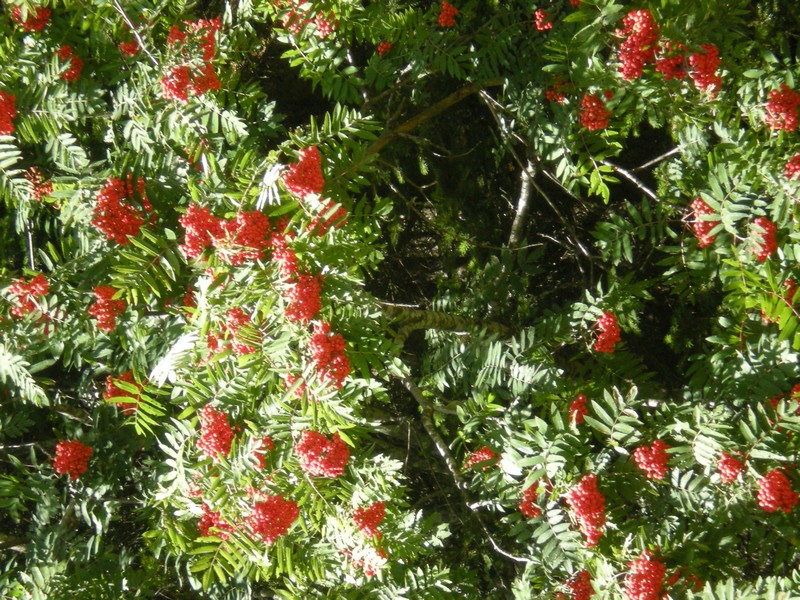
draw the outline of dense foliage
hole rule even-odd
[[[787,598],[800,591],[797,458],[800,436],[800,316],[795,298],[800,272],[798,21],[788,0],[620,3],[614,0],[495,1],[239,0],[54,0],[39,3],[7,1],[0,11],[0,470],[0,594],[13,598],[618,598]]]

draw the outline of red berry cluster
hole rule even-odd
[[[666,580],[666,587],[671,588],[681,579],[682,574],[684,578],[684,587],[687,589],[692,589],[696,594],[703,589],[705,583],[695,574],[690,572],[684,574],[681,568],[679,568]]]
[[[122,398],[120,397],[132,398],[138,402],[130,402],[122,400],[115,402],[117,406],[121,407],[125,415],[131,414],[136,410],[138,403],[139,395],[132,396],[131,393],[120,388],[116,384],[121,381],[134,385],[141,391],[142,387],[134,380],[133,372],[130,370],[117,376],[111,375],[107,376],[105,384],[106,390],[103,395],[105,400],[110,401],[115,398]]]
[[[123,55],[127,57],[131,58],[137,55],[140,49],[139,42],[135,39],[133,39],[128,41],[119,43],[119,48]]]
[[[598,336],[594,346],[595,351],[603,353],[613,353],[615,344],[621,341],[621,335],[616,316],[606,310],[597,321],[596,326],[598,330]]]
[[[309,342],[309,346],[316,368],[319,379],[324,383],[329,383],[340,389],[344,381],[351,371],[351,364],[345,353],[346,343],[341,334],[332,334],[330,324],[326,322],[314,322],[314,332]]]
[[[68,68],[60,74],[60,78],[68,82],[74,82],[79,79],[84,63],[82,59],[74,55],[73,49],[68,45],[62,45],[56,54],[60,60],[68,62]]]
[[[247,338],[260,343],[260,332],[254,329],[251,319],[241,308],[236,307],[227,311],[226,315],[227,319],[226,324],[226,328],[231,337],[231,345],[233,352],[239,355],[244,355],[251,354],[256,352],[256,348],[244,341]],[[244,332],[240,332],[244,326]],[[245,336],[240,334],[245,332]]]
[[[790,513],[798,502],[798,494],[792,490],[790,482],[784,473],[778,469],[771,470],[762,478],[758,481],[759,488],[757,494],[758,505],[767,512],[774,512],[779,510],[785,513]]]
[[[207,207],[200,207],[196,204],[191,204],[186,213],[179,218],[179,222],[185,231],[185,239],[180,248],[188,258],[199,258],[206,248],[213,246],[214,240],[222,236],[222,219],[213,216]]]
[[[202,504],[203,514],[197,524],[197,528],[203,538],[212,535],[218,537],[223,540],[229,539],[229,533],[235,531],[233,527],[222,519],[220,512],[211,510],[206,503]],[[216,531],[209,531],[213,528]]]
[[[605,500],[597,485],[597,477],[593,474],[583,476],[578,484],[569,491],[565,497],[567,503],[574,512],[579,527],[586,539],[587,547],[592,547],[596,545],[603,534],[602,529],[606,523],[605,508]]]
[[[303,32],[309,24],[313,24],[315,33],[318,38],[324,39],[330,35],[336,27],[337,24],[332,13],[326,17],[321,11],[312,16],[311,11],[307,10],[303,10],[299,7],[303,4],[303,0],[286,0],[283,4],[289,4],[289,11],[282,21],[282,25],[293,34],[297,35]]]
[[[47,24],[51,15],[51,9],[38,6],[33,13],[29,12],[25,20],[22,19],[22,14],[21,7],[16,6],[11,9],[11,19],[26,31],[31,32],[41,32]]]
[[[373,537],[380,538],[382,534],[378,531],[378,527],[385,517],[385,503],[382,501],[372,503],[369,507],[363,508],[357,508],[353,514],[353,519],[356,525],[361,532],[368,537]]]
[[[587,94],[583,96],[581,103],[580,123],[590,131],[593,131],[607,128],[609,123],[609,117],[611,113],[597,94]]]
[[[258,440],[256,449],[254,452],[258,465],[257,466],[258,470],[263,470],[266,466],[266,462],[267,452],[274,450],[274,442],[270,436],[265,436]]]
[[[738,477],[741,472],[745,469],[745,465],[740,461],[727,453],[723,452],[720,457],[717,464],[717,471],[722,482],[728,484],[733,483]]]
[[[577,426],[584,423],[584,417],[588,414],[587,403],[587,397],[582,394],[578,394],[569,407],[569,415],[570,421],[574,422]]]
[[[139,178],[135,187],[130,173],[125,182],[115,178],[109,178],[99,192],[93,214],[92,224],[102,232],[110,239],[123,246],[129,243],[128,236],[136,236],[145,220],[144,211],[151,211],[152,207],[145,195],[144,180]],[[131,203],[138,197],[143,211],[136,207]]]
[[[648,479],[663,479],[668,471],[667,465],[668,457],[666,451],[670,446],[661,440],[656,440],[649,446],[642,446],[635,449],[633,453],[633,458],[639,469],[643,471]]]
[[[270,546],[277,538],[287,533],[289,528],[299,515],[299,509],[297,503],[291,500],[284,500],[281,495],[274,496],[264,495],[262,500],[255,502],[253,509],[246,519],[245,523],[253,533],[259,536]]]
[[[540,8],[535,11],[534,16],[535,23],[534,24],[537,31],[546,31],[552,29],[554,22],[546,20],[550,17],[544,9]]]
[[[302,399],[304,394],[306,393],[306,386],[305,382],[302,377],[293,373],[287,373],[283,375],[284,382],[287,390],[291,388],[299,378],[300,379],[300,383],[294,391],[294,396],[299,399]]]
[[[523,491],[522,500],[519,505],[519,510],[528,518],[534,518],[540,516],[542,513],[541,509],[535,504],[537,497],[538,487],[538,483],[536,482]]]
[[[49,180],[45,180],[37,167],[30,167],[25,175],[26,178],[31,184],[32,189],[31,194],[34,200],[41,201],[42,196],[50,195],[53,190],[53,185]]]
[[[216,410],[210,405],[206,405],[202,410],[200,414],[201,426],[201,434],[196,445],[202,453],[216,461],[219,461],[220,456],[227,456],[230,451],[231,445],[234,437],[234,433],[228,421],[228,417],[225,413]]]
[[[321,308],[321,302],[320,298],[321,290],[321,277],[318,275],[314,276],[310,275],[297,275],[295,280],[290,286],[284,295],[289,303],[285,311],[285,315],[288,321],[306,323],[316,316]]]
[[[161,81],[162,95],[165,99],[173,99],[187,104],[189,93],[198,96],[212,90],[220,89],[221,83],[211,62],[215,56],[216,46],[215,35],[221,28],[221,17],[211,19],[200,19],[196,21],[184,21],[183,28],[177,24],[173,25],[168,35],[167,42],[168,46],[179,46],[183,56],[196,55],[193,61],[171,67]]]
[[[189,67],[184,65],[180,65],[171,67],[166,75],[160,81],[162,88],[162,97],[167,100],[176,100],[184,103],[188,103],[188,92],[191,72]]]
[[[311,146],[299,151],[300,158],[298,162],[289,165],[288,172],[283,175],[283,180],[284,184],[289,191],[302,199],[307,195],[312,194],[321,194],[324,183],[324,178],[321,163],[322,160],[320,152],[316,146]]]
[[[754,251],[757,261],[764,262],[777,250],[777,239],[776,241],[777,228],[775,224],[766,217],[759,217],[754,220],[755,230],[755,234],[762,239],[757,243]]]
[[[220,255],[227,263],[234,265],[240,265],[247,261],[257,260],[263,258],[266,250],[269,246],[271,234],[269,219],[259,211],[241,211],[233,219],[221,222],[222,238],[214,240],[214,245],[221,250]]]
[[[486,470],[496,465],[501,458],[501,454],[495,453],[489,446],[483,446],[482,448],[469,454],[463,465],[464,468],[470,468],[477,464],[488,463],[483,465],[482,470]]]
[[[656,49],[658,48],[659,28],[649,10],[644,9],[630,11],[622,20],[624,28],[617,31],[617,35],[626,36],[620,45],[619,56],[621,64],[619,70],[624,79],[629,81],[641,77],[645,64],[654,62]]]
[[[379,56],[383,56],[390,51],[393,46],[392,42],[386,41],[382,41],[377,45],[376,51]]]
[[[0,89],[0,135],[9,135],[13,133],[15,129],[13,122],[13,120],[16,116],[17,112],[15,104],[16,97]]]
[[[721,88],[722,82],[721,76],[716,73],[720,63],[719,53],[716,46],[709,44],[702,44],[703,52],[693,53],[689,58],[689,64],[692,69],[690,73],[696,87],[703,91],[708,91],[713,98]]]
[[[340,206],[334,212],[335,203],[329,199],[321,208],[317,217],[315,217],[309,225],[308,230],[320,236],[324,235],[331,227],[338,228],[343,224],[348,213],[346,209]],[[333,213],[326,219],[324,217],[330,213]]]
[[[719,222],[715,220],[703,220],[702,216],[715,214],[713,209],[707,203],[698,197],[691,203],[692,213],[692,219],[691,223],[694,233],[698,240],[698,247],[703,248],[714,242],[716,236],[710,233]]]
[[[766,122],[772,129],[777,130],[794,131],[798,125],[798,107],[800,107],[800,95],[783,83],[780,90],[774,90],[770,92],[768,101],[766,105]]]
[[[625,597],[629,600],[661,600],[666,569],[663,563],[655,558],[651,551],[644,551],[639,557],[628,564],[630,571],[625,575],[624,586]]]
[[[303,432],[295,445],[295,453],[300,459],[301,468],[311,476],[335,478],[343,474],[350,452],[348,447],[340,438],[338,432],[334,434],[330,440],[317,431],[308,430]]]
[[[276,232],[272,235],[271,244],[273,249],[272,256],[272,260],[279,265],[282,277],[286,279],[291,279],[298,273],[298,265],[296,255],[294,251],[289,245],[289,241],[286,236]]]
[[[115,288],[101,285],[94,288],[95,301],[88,310],[88,314],[96,318],[98,329],[105,332],[112,332],[116,325],[116,318],[125,310],[126,304],[123,300],[114,300],[113,297],[117,292]]]
[[[564,92],[565,88],[569,88],[571,84],[568,82],[560,81],[556,80],[552,88],[545,90],[545,96],[548,101],[561,104],[565,103],[567,99],[566,95]]]
[[[68,474],[73,481],[88,470],[88,462],[93,451],[92,448],[76,440],[70,441],[61,441],[57,443],[54,461],[54,468],[57,474]]]
[[[17,304],[11,307],[11,314],[18,318],[22,318],[26,315],[33,312],[39,308],[34,298],[36,296],[45,296],[49,291],[49,283],[43,274],[39,273],[28,282],[23,279],[19,279],[9,286],[8,292],[16,297]]]
[[[594,590],[592,586],[592,575],[586,570],[582,570],[573,577],[570,580],[567,585],[572,595],[572,600],[589,600],[594,594]]]
[[[788,160],[785,166],[785,177],[788,179],[796,179],[800,178],[800,154],[796,154]]]
[[[455,16],[460,12],[455,7],[446,0],[442,0],[441,9],[438,19],[438,22],[441,27],[451,27],[455,26]]]
[[[659,47],[659,56],[656,60],[656,71],[662,73],[666,82],[672,79],[684,79],[687,75],[685,68],[685,63],[686,59],[684,53],[686,49],[684,45],[670,40],[667,40],[664,44]]]

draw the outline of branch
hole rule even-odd
[[[680,147],[677,147],[633,169],[633,172],[641,171],[658,163],[676,154],[680,153],[681,149]]]
[[[466,493],[469,489],[468,485],[461,475],[458,466],[444,441],[432,421],[433,406],[428,402],[420,388],[408,378],[401,378],[401,382],[422,408],[422,424],[445,463],[452,477],[457,488],[461,494],[464,504],[474,515],[493,550],[498,554],[514,562],[525,564],[531,563],[529,559],[511,554],[503,549],[496,541],[492,535],[482,515],[479,511],[480,503],[474,503],[469,500]]]
[[[531,183],[535,175],[535,168],[532,162],[528,161],[521,173],[521,186],[515,214],[507,244],[510,247],[515,247],[521,242],[528,211],[528,204],[530,196]]]
[[[447,445],[444,441],[433,423],[432,417],[433,407],[424,396],[422,390],[413,382],[408,378],[402,378],[400,381],[407,389],[422,408],[422,413],[421,420],[424,428],[433,442],[440,455],[443,459],[455,482],[456,487],[463,492],[468,486],[461,476],[459,469]]]
[[[510,327],[500,323],[491,321],[482,321],[448,313],[429,310],[412,308],[406,305],[401,305],[384,302],[378,302],[384,316],[388,319],[397,321],[399,327],[396,340],[401,347],[410,333],[420,329],[431,329],[458,332],[470,331],[474,332],[484,330],[504,338],[512,337],[513,333]]]
[[[9,549],[17,552],[24,553],[27,551],[27,540],[24,538],[0,533],[0,550],[4,550]]]
[[[471,95],[480,91],[485,87],[494,87],[502,84],[504,79],[499,78],[480,83],[472,83],[461,88],[395,128],[381,135],[365,152],[365,157],[378,153],[396,137],[417,128],[418,126],[443,112],[453,105],[461,101]]]
[[[625,178],[646,195],[653,200],[657,202],[664,202],[669,204],[673,204],[670,201],[663,200],[652,190],[648,187],[630,171],[606,160],[600,160],[601,164],[611,167],[619,174]]]
[[[148,57],[154,66],[158,67],[160,62],[150,53],[143,39],[135,26],[117,0],[114,0],[113,4],[115,9],[120,15],[130,29],[143,51]]]

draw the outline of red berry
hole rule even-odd
[[[68,474],[73,481],[88,470],[88,462],[93,451],[92,448],[76,440],[71,441],[61,441],[57,443],[54,461],[54,468],[57,474]]]
[[[345,353],[346,343],[343,337],[339,334],[332,334],[330,324],[325,322],[316,322],[314,326],[314,332],[309,342],[309,348],[311,352],[319,379],[324,383],[330,383],[337,388],[341,388],[344,381],[351,371],[351,364]]]
[[[742,462],[728,454],[723,452],[720,457],[717,464],[717,471],[722,482],[727,483],[732,483],[737,479],[739,475],[745,468],[745,466]]]
[[[460,12],[455,7],[446,0],[442,0],[441,9],[440,14],[438,18],[438,22],[441,27],[453,27],[455,24],[455,16]]]
[[[483,447],[469,455],[464,463],[464,468],[469,468],[477,464],[492,461],[491,464],[487,464],[482,467],[484,471],[494,466],[498,463],[502,455],[495,453],[489,446],[483,446]]]
[[[234,437],[234,433],[228,421],[228,416],[224,413],[216,410],[210,405],[206,405],[200,413],[201,427],[201,434],[198,440],[197,445],[201,452],[218,463],[220,456],[225,457],[230,451],[232,442]]]
[[[299,515],[299,509],[297,503],[291,500],[284,500],[281,495],[273,496],[262,496],[263,500],[255,503],[252,510],[244,522],[253,533],[261,537],[268,545],[272,545],[277,538],[287,533],[289,528]]]
[[[380,537],[380,533],[377,528],[383,520],[385,516],[385,503],[381,501],[372,504],[366,508],[357,508],[353,514],[353,519],[360,531],[368,537]]]
[[[335,478],[343,474],[350,452],[348,446],[342,441],[336,432],[330,440],[321,433],[309,430],[302,433],[300,438],[295,445],[295,453],[300,459],[301,468],[307,473],[312,476]]]
[[[584,417],[589,413],[586,406],[587,402],[587,397],[582,394],[578,394],[569,407],[569,413],[570,421],[574,422],[577,426],[584,423]]]
[[[321,163],[321,156],[316,146],[311,146],[300,151],[300,160],[296,163],[290,165],[288,171],[283,177],[284,184],[289,191],[302,199],[307,195],[312,194],[321,194],[324,184],[324,178]]]
[[[662,562],[654,558],[652,552],[646,550],[636,559],[628,564],[629,570],[625,577],[624,584],[625,597],[629,600],[661,600],[666,569]]]
[[[621,341],[621,336],[616,317],[611,312],[605,311],[596,323],[596,327],[599,333],[594,346],[595,351],[603,353],[613,353],[615,344]]]
[[[13,122],[13,120],[16,116],[17,112],[15,104],[16,97],[0,89],[0,135],[9,135],[13,133],[15,129]]]
[[[792,490],[790,482],[784,473],[778,469],[774,469],[761,478],[758,483],[759,487],[757,494],[758,505],[767,512],[774,512],[779,510],[785,513],[790,513],[798,502],[798,494]]]
[[[606,523],[605,508],[605,500],[597,485],[597,477],[593,474],[583,476],[578,484],[569,491],[565,497],[567,503],[573,511],[579,527],[586,539],[587,547],[592,547],[596,545],[603,534],[602,529]]]
[[[580,123],[590,131],[607,128],[609,123],[609,117],[611,113],[605,106],[603,102],[597,94],[585,94],[581,102]]]
[[[113,298],[117,291],[114,287],[100,285],[94,289],[94,293],[96,300],[92,306],[87,310],[88,314],[96,318],[98,329],[107,333],[113,331],[116,325],[116,317],[123,313],[127,304],[122,300],[114,300]]]
[[[534,518],[540,516],[542,513],[541,509],[535,504],[537,498],[538,482],[534,482],[530,487],[523,491],[523,495],[521,503],[519,505],[519,510],[528,518]]]
[[[703,220],[702,216],[715,214],[714,210],[702,199],[698,198],[691,203],[692,213],[692,219],[691,224],[694,232],[698,240],[698,247],[703,248],[714,242],[716,236],[710,233],[720,222],[716,220]]]
[[[780,90],[773,90],[769,95],[769,99],[765,107],[766,113],[765,121],[772,129],[777,130],[793,131],[797,128],[798,122],[798,107],[800,107],[800,95],[783,83]]]
[[[765,217],[759,217],[754,220],[755,227],[754,234],[762,239],[756,243],[757,249],[754,250],[757,261],[764,262],[777,250],[777,239],[776,241],[777,228],[775,224]]]
[[[634,460],[639,468],[645,473],[647,478],[652,479],[663,479],[668,471],[667,465],[668,457],[666,451],[669,447],[666,443],[661,440],[655,440],[651,446],[643,446],[635,449],[633,456]]]

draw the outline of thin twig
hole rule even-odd
[[[676,154],[680,154],[681,148],[677,147],[635,168],[631,171],[637,172],[648,168]]]
[[[465,505],[474,515],[493,550],[498,554],[514,562],[525,564],[531,563],[529,559],[511,554],[502,548],[493,537],[482,515],[479,511],[480,506],[470,501],[466,494],[469,488],[460,473],[457,465],[448,447],[435,427],[431,418],[433,407],[426,399],[421,389],[408,378],[401,378],[401,382],[422,407],[422,420],[423,426],[445,462],[457,488],[460,492]]]
[[[146,54],[154,66],[158,67],[159,63],[157,59],[150,53],[137,29],[117,0],[114,0],[113,4],[116,10],[120,15],[128,26],[145,54]]]
[[[26,236],[26,240],[28,255],[29,267],[31,270],[35,270],[35,260],[33,246],[34,246],[32,230],[29,221],[26,221],[25,226]]]
[[[648,187],[630,171],[606,160],[600,160],[601,164],[605,165],[614,169],[618,173],[627,179],[646,195],[656,202],[660,202],[661,200],[655,192]]]

